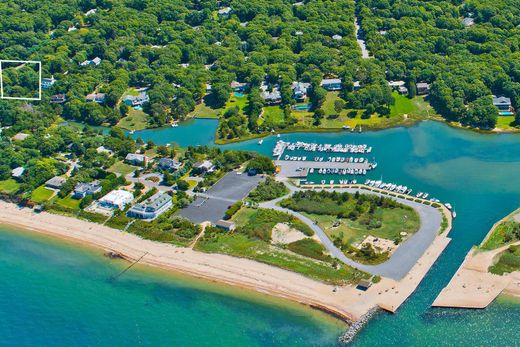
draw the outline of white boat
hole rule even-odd
[[[177,122],[175,122],[171,124],[171,127],[178,127],[179,126]]]
[[[452,205],[450,203],[446,203],[444,204],[450,211],[452,209]]]
[[[455,219],[457,215],[455,210],[454,212],[453,210],[452,215],[452,217]]]
[[[280,134],[277,134],[277,138],[280,138]]]
[[[258,144],[261,145],[263,144],[263,139],[262,139],[258,141]]]

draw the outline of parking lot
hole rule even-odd
[[[247,196],[249,192],[255,188],[264,178],[261,176],[249,176],[246,174],[238,174],[234,171],[227,174],[204,194],[197,194],[197,198],[187,207],[180,211],[178,215],[185,217],[195,223],[201,223],[207,221],[214,223],[223,218],[224,215],[229,206],[235,202],[241,200]]]

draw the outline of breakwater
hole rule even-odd
[[[371,309],[363,315],[356,321],[349,325],[348,330],[337,339],[340,344],[348,344],[352,342],[355,337],[369,321],[380,309],[380,308],[376,306]]]

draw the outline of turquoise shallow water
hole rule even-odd
[[[13,264],[0,258],[0,273],[9,275],[0,278],[9,290],[1,297],[0,318],[9,317],[8,324],[0,324],[0,333],[12,342],[19,338],[27,344],[60,345],[63,339],[68,343],[79,341],[88,345],[172,345],[224,345],[229,346],[262,345],[326,345],[335,343],[338,326],[322,316],[258,302],[251,299],[212,293],[205,287],[194,290],[183,281],[134,271],[121,283],[108,285],[104,279],[115,270],[113,264],[96,256],[61,247],[56,249],[46,244],[33,244],[29,259],[24,253],[26,241],[18,236],[11,236],[11,244],[19,245],[7,255]],[[307,133],[282,135],[281,139],[290,141],[364,143],[374,147],[373,155],[380,166],[368,176],[413,187],[415,191],[424,191],[455,206],[458,215],[450,236],[454,239],[415,292],[396,314],[379,314],[358,337],[354,344],[359,346],[416,345],[450,345],[463,346],[486,345],[514,346],[520,341],[520,306],[518,301],[500,300],[484,310],[465,310],[431,309],[430,304],[453,275],[471,246],[480,242],[493,223],[520,205],[520,135],[483,135],[451,128],[441,123],[424,122],[410,128],[399,128],[369,133]],[[176,142],[183,146],[211,144],[216,126],[216,121],[196,120],[190,125],[151,131],[136,132],[133,136],[161,143]],[[256,140],[223,147],[259,151],[269,155],[277,138],[269,136],[260,147]],[[35,333],[27,334],[28,324]],[[75,266],[69,266],[69,262],[80,262]]]

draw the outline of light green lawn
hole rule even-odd
[[[215,109],[210,107],[206,105],[204,101],[202,101],[202,102],[196,105],[194,110],[190,115],[191,117],[200,118],[207,118],[218,119],[223,109],[221,108]]]
[[[136,170],[138,168],[135,166],[133,166],[125,163],[121,161],[119,161],[112,165],[107,171],[114,173],[118,173],[124,176]]]
[[[241,112],[242,113],[244,112],[243,111],[247,105],[247,95],[240,97],[235,96],[233,92],[230,97],[225,106],[225,110],[226,110],[233,107],[238,107]]]
[[[148,115],[141,110],[136,110],[133,108],[129,108],[128,116],[124,117],[118,122],[117,126],[123,129],[130,130],[130,131],[135,130],[140,130],[145,129],[148,125]]]
[[[70,196],[68,196],[62,199],[60,198],[56,199],[55,203],[63,207],[68,208],[72,210],[76,210],[79,209],[80,204],[81,200],[74,199]]]
[[[497,121],[496,128],[507,130],[517,129],[517,128],[514,124],[515,120],[515,116],[498,116]]]
[[[6,179],[8,180],[0,181],[0,190],[1,192],[9,194],[18,191],[20,184],[13,179]]]
[[[44,202],[48,200],[54,195],[54,191],[48,189],[43,186],[40,186],[33,191],[31,195],[31,200],[36,203],[40,203]]]
[[[279,126],[284,124],[285,120],[284,121],[284,116],[282,108],[278,106],[267,106],[263,108],[262,122],[259,122],[259,125],[268,126]]]

